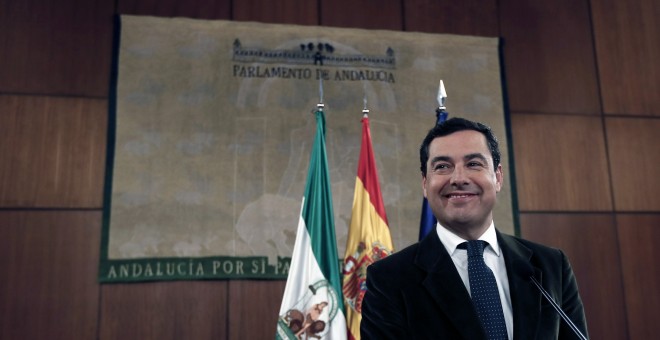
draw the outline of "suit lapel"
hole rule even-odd
[[[531,250],[517,241],[514,237],[498,233],[498,241],[502,249],[506,265],[509,282],[513,316],[514,322],[514,337],[517,339],[534,339],[537,331],[540,319],[541,303],[541,294],[531,281],[529,276],[533,275],[541,282],[541,270],[531,265],[530,260],[533,254]]]
[[[468,292],[459,275],[450,256],[440,241],[436,233],[432,232],[420,242],[420,249],[414,263],[428,273],[422,284],[446,316],[466,339],[476,339],[485,338],[485,334],[476,313]]]

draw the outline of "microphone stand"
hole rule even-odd
[[[534,284],[541,292],[544,297],[548,300],[560,316],[569,326],[580,340],[588,340],[586,337],[577,327],[564,312],[560,307],[549,294],[533,276],[529,276],[531,280]]]

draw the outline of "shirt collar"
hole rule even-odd
[[[441,242],[444,246],[449,254],[451,255],[455,252],[458,245],[462,243],[468,241],[464,239],[453,233],[443,226],[438,222],[436,226],[436,230]],[[497,236],[494,225],[494,222],[492,222],[488,228],[479,238],[479,239],[487,242],[494,253],[499,257],[500,255],[500,249],[499,245],[497,241]]]

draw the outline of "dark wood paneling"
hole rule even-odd
[[[619,236],[623,277],[627,309],[627,317],[629,325],[629,339],[651,339],[656,338],[660,332],[660,295],[657,290],[660,285],[660,267],[658,263],[658,246],[660,242],[660,215],[656,214],[650,215],[620,214],[616,216]]]
[[[199,339],[226,339],[228,311],[227,296],[227,281],[174,281],[168,282],[117,284],[105,284],[101,286],[100,340],[126,339],[156,339],[160,340]]]
[[[101,212],[8,211],[0,211],[0,296],[0,339],[95,339],[97,332],[97,319],[99,288],[97,281],[101,220]]]
[[[319,20],[318,9],[318,1],[298,0],[275,1],[265,0],[243,0],[233,2],[233,20],[246,21],[255,21],[269,23],[281,23],[307,25],[317,25]]]
[[[411,31],[437,33],[443,33],[495,37],[499,35],[497,4],[496,0],[489,0],[485,1],[479,0],[453,1],[421,0],[408,0],[403,2],[404,6],[404,31]]]
[[[624,298],[621,274],[621,266],[617,250],[617,234],[613,216],[608,214],[520,214],[521,236],[526,239],[561,249],[566,253],[570,261],[578,282],[580,294],[584,304],[590,338],[597,339],[627,339],[627,329]]]
[[[147,15],[163,17],[184,17],[204,19],[230,19],[231,11],[231,0],[188,0],[184,1],[176,0],[117,0],[117,13],[121,14],[142,15]]]
[[[426,0],[290,1],[275,5],[265,1],[157,0],[0,0],[0,93],[21,93],[108,97],[113,13],[237,20],[465,34],[497,36],[497,24],[491,14],[497,2],[510,107],[516,113],[534,112],[592,114],[600,112],[594,51],[597,47],[604,104],[606,113],[657,115],[658,96],[658,9],[654,0],[591,0],[596,45],[592,42],[588,0],[530,1],[521,0],[452,2],[437,2]],[[109,339],[126,338],[151,339],[272,338],[285,281],[213,281],[110,284],[102,286],[101,308],[96,280],[100,226],[100,212],[0,211],[0,338]],[[0,206],[96,208],[101,207],[107,118],[106,102],[64,98],[17,97],[0,95]],[[610,218],[603,215],[521,215],[522,236],[566,249],[578,277],[593,338],[653,338],[658,332],[660,279],[653,260],[659,239],[657,215],[619,215],[618,220],[623,277],[617,261],[604,250],[612,249]],[[520,207],[524,210],[608,210],[612,207],[601,125],[596,120],[516,114],[512,118]],[[658,210],[658,197],[649,194],[660,190],[654,165],[660,164],[653,132],[659,129],[655,120],[606,120],[617,210]],[[626,337],[617,282],[625,281],[630,337]],[[597,240],[583,242],[587,233]]]
[[[511,119],[518,199],[520,211],[604,211],[612,209],[612,204],[602,123],[600,117],[560,115],[547,115],[513,114]]]
[[[102,207],[103,178],[105,167],[107,127],[107,100],[91,99],[0,95],[0,207],[55,207],[98,208]]]
[[[320,0],[321,16],[320,24],[326,26],[377,29],[403,30],[403,12],[402,14],[403,3],[398,0],[380,0],[376,1],[370,0]]]
[[[660,119],[622,118],[607,118],[606,123],[610,165],[612,174],[615,207],[617,211],[660,211],[660,173],[657,168],[660,162]]]
[[[604,112],[616,114],[647,115],[660,116],[660,95],[660,63],[660,27],[658,19],[660,15],[660,7],[657,0],[591,0],[592,16]]]
[[[511,111],[528,112],[595,114],[600,112],[597,78],[589,14],[588,0],[564,0],[548,1],[504,0],[499,2],[500,20],[500,30],[503,41],[504,64],[507,82],[509,105]]]
[[[273,338],[275,334],[277,321],[286,281],[246,281],[231,281],[229,284],[229,290],[230,294],[229,303],[230,310],[229,319],[230,330],[229,335],[229,339],[269,339]]]
[[[112,42],[112,26],[113,0],[26,0],[22,1],[10,0],[0,2],[0,92],[10,93],[57,94],[108,97]]]

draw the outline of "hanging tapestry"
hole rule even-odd
[[[110,135],[103,236],[99,278],[101,282],[118,282],[189,279],[285,279],[295,239],[315,128],[314,111],[320,100],[325,104],[327,153],[334,208],[338,253],[343,255],[351,216],[357,166],[360,149],[362,108],[369,108],[372,139],[385,207],[395,251],[417,241],[423,192],[418,148],[427,132],[436,122],[438,84],[442,78],[448,95],[446,106],[450,117],[459,116],[489,124],[501,141],[505,179],[495,215],[495,225],[502,231],[514,234],[506,126],[503,108],[497,38],[371,30],[124,15],[120,19],[110,120]]]

